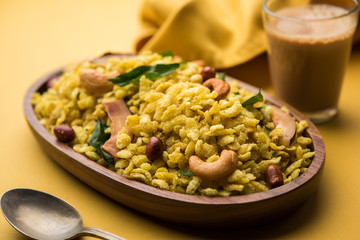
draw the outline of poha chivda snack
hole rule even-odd
[[[195,195],[222,196],[240,195],[263,191],[288,183],[304,172],[311,163],[314,153],[309,147],[313,143],[311,139],[302,134],[308,126],[306,121],[297,122],[288,113],[286,108],[280,109],[265,103],[260,89],[257,94],[238,87],[237,82],[225,82],[223,74],[218,74],[209,67],[204,67],[197,62],[181,62],[169,52],[162,54],[148,52],[134,56],[106,56],[106,60],[92,59],[73,64],[65,68],[61,75],[52,80],[45,92],[33,94],[32,102],[36,115],[41,123],[56,136],[60,134],[75,151],[125,177],[165,190]],[[66,138],[68,133],[73,134],[71,138]]]

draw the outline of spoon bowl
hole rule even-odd
[[[82,218],[78,211],[68,203],[59,198],[47,193],[35,190],[23,188],[17,188],[6,191],[1,198],[1,208],[4,216],[13,227],[21,233],[29,237],[36,239],[50,240],[71,239],[83,235],[87,235],[104,238],[105,239],[124,239],[96,228],[84,228]]]

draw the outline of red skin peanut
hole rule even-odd
[[[71,126],[67,125],[59,125],[54,128],[54,133],[58,140],[65,143],[73,141],[75,137],[75,133]]]
[[[163,143],[161,139],[155,136],[152,136],[149,141],[146,148],[146,155],[148,159],[152,161],[157,159],[161,157],[163,153],[164,147]]]
[[[270,165],[266,168],[265,173],[265,179],[267,183],[271,189],[278,187],[284,184],[282,173],[279,167],[275,165]]]
[[[207,66],[205,66],[201,72],[200,74],[202,75],[203,79],[203,81],[207,81],[206,80],[211,78],[215,78],[216,74],[216,72],[214,68]]]

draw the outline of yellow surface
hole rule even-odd
[[[84,220],[84,225],[101,228],[119,235],[129,240],[140,239],[304,239],[360,239],[359,215],[360,189],[359,185],[360,167],[359,149],[360,145],[360,113],[359,109],[360,69],[360,45],[353,52],[344,83],[340,103],[340,115],[331,122],[318,126],[325,142],[327,157],[323,176],[318,190],[296,213],[278,222],[253,229],[219,231],[215,229],[204,231],[189,227],[183,228],[161,222],[138,213],[109,199],[81,182],[61,168],[45,154],[36,141],[25,121],[22,106],[23,97],[29,86],[42,75],[68,62],[99,54],[109,50],[127,52],[133,51],[134,43],[139,31],[137,20],[141,0],[108,0],[104,1],[92,0],[33,1],[17,0],[0,0],[0,72],[1,76],[0,99],[1,104],[0,129],[1,162],[0,173],[0,194],[11,188],[23,187],[32,188],[48,192],[66,200],[78,209]],[[265,56],[262,56],[242,66],[228,71],[241,79],[270,90]],[[0,239],[25,239],[22,235],[12,228],[3,217],[0,217]]]

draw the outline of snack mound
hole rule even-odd
[[[218,196],[229,196],[246,194],[268,190],[290,182],[304,172],[311,163],[314,154],[308,146],[313,142],[302,134],[307,127],[307,121],[296,122],[285,110],[266,104],[260,90],[257,94],[238,87],[236,82],[225,82],[223,74],[217,74],[211,67],[204,67],[198,62],[179,62],[171,53],[161,54],[149,52],[134,56],[107,55],[102,58],[86,60],[65,68],[61,75],[48,82],[46,92],[34,94],[32,101],[35,112],[40,122],[61,141],[66,142],[77,152],[125,177],[165,190],[195,195]]]

